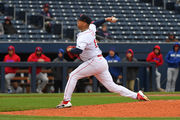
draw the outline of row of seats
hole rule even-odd
[[[56,20],[63,22],[63,28],[70,28],[76,29],[76,21],[78,16],[82,13],[86,13],[94,20],[102,19],[102,18],[113,15],[119,19],[119,22],[112,24],[108,24],[110,30],[112,34],[112,38],[116,40],[130,40],[146,40],[150,39],[156,41],[160,41],[164,40],[169,32],[174,32],[178,38],[180,36],[180,32],[177,31],[180,29],[180,15],[175,14],[173,11],[167,11],[160,7],[154,7],[150,5],[152,4],[146,3],[142,3],[137,0],[96,0],[92,1],[90,0],[86,1],[82,0],[67,0],[69,1],[63,0],[62,1],[56,0],[38,0],[40,1],[34,0],[8,0],[6,3],[10,5],[15,5],[17,11],[28,11],[34,13],[40,13],[44,4],[49,3],[51,12]],[[34,35],[36,33],[42,35],[46,34],[46,32],[42,31],[25,29],[21,29],[23,25],[19,25],[18,33],[26,34],[25,33]]]

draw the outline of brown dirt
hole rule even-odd
[[[180,96],[180,94],[155,94],[153,95],[147,95],[150,96]]]
[[[180,100],[155,100],[157,101],[143,102],[123,103],[108,104],[100,105],[93,105],[79,106],[75,106],[71,108],[59,109],[46,109],[30,110],[22,111],[4,112],[0,112],[0,114],[20,115],[24,115],[41,116],[55,116],[74,117],[180,117]]]

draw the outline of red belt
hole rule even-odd
[[[102,57],[104,55],[99,54],[101,55],[97,55],[97,57]]]

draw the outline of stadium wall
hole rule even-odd
[[[149,53],[152,51],[154,46],[156,45],[160,45],[161,49],[161,52],[163,55],[164,58],[168,52],[168,51],[172,49],[173,43],[100,43],[98,44],[102,51],[103,51],[104,55],[107,55],[109,49],[111,48],[115,48],[116,51],[122,59],[124,57],[127,49],[133,49],[136,58],[141,61],[144,61]],[[66,49],[67,46],[72,45],[76,45],[73,43],[1,43],[0,46],[0,53],[1,55],[7,53],[7,48],[9,45],[13,45],[16,49],[16,53],[19,54],[28,54],[34,52],[35,48],[38,46],[42,47],[44,52],[45,53],[46,53],[51,57],[50,55],[53,54],[57,54],[58,49],[61,48]],[[159,67],[159,71],[162,73],[161,82],[164,89],[165,87],[165,86],[167,78],[167,64],[165,63],[164,62],[163,66]],[[176,90],[180,91],[180,86],[177,85],[180,84],[180,77],[179,75],[176,85]]]

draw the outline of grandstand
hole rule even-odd
[[[50,5],[50,10],[54,17],[56,22],[62,22],[63,24],[64,34],[67,34],[66,29],[76,29],[76,22],[77,18],[80,14],[84,13],[90,16],[94,20],[100,19],[109,16],[115,16],[120,20],[115,24],[109,24],[109,31],[111,31],[113,40],[117,42],[128,42],[126,41],[132,42],[136,41],[143,42],[147,42],[152,41],[157,42],[161,42],[165,41],[168,33],[172,32],[176,35],[177,39],[180,38],[180,31],[178,31],[180,28],[180,15],[176,14],[172,11],[167,10],[161,7],[153,6],[149,3],[140,2],[139,0],[93,0],[95,1],[89,0],[87,1],[81,0],[25,0],[2,0],[1,3],[5,3],[5,7],[15,7],[14,11],[18,13],[20,11],[24,11],[28,14],[35,14],[40,13],[44,4],[47,3]],[[3,41],[53,41],[51,42],[58,41],[60,42],[67,41],[66,38],[59,37],[59,35],[51,34],[47,34],[43,29],[39,29],[25,22],[15,19],[13,22],[18,31],[18,35],[6,35],[0,36],[2,42]],[[2,21],[5,15],[3,13],[0,19]]]
[[[28,79],[27,72],[27,65],[32,65],[35,71],[35,65],[42,65],[39,63],[35,64],[31,63],[24,63],[27,59],[30,53],[33,53],[36,47],[39,46],[43,48],[43,52],[52,60],[57,57],[58,49],[60,48],[66,50],[67,46],[75,44],[75,36],[78,31],[76,25],[77,19],[80,14],[86,14],[96,21],[110,16],[114,16],[118,18],[118,22],[113,24],[107,23],[112,40],[105,39],[99,46],[103,53],[103,57],[107,56],[109,50],[113,47],[121,58],[125,57],[127,49],[133,49],[135,56],[140,63],[134,64],[140,67],[138,77],[140,80],[140,87],[146,91],[150,91],[151,86],[148,84],[150,79],[146,70],[147,66],[151,65],[151,63],[142,64],[146,59],[147,55],[152,51],[155,45],[160,45],[164,60],[169,50],[172,49],[172,43],[165,42],[169,33],[173,33],[178,41],[180,38],[180,12],[174,8],[179,6],[174,4],[176,0],[0,0],[0,23],[4,22],[4,18],[7,16],[11,18],[13,24],[17,30],[17,34],[10,35],[8,34],[0,35],[0,55],[1,61],[3,61],[4,55],[7,54],[7,49],[9,45],[13,45],[16,49],[17,54],[21,57],[22,63],[18,64],[22,69],[14,79],[23,81]],[[52,27],[56,26],[51,34],[47,32],[44,25],[45,21],[44,16],[40,15],[43,9],[43,6],[48,2],[53,18],[51,22]],[[68,73],[66,72],[69,66],[74,66],[75,68],[77,64],[71,63],[73,61],[65,51],[64,57],[69,63],[67,64],[57,64],[63,67],[63,88],[68,80],[66,78]],[[161,83],[164,89],[167,79],[167,65],[165,64],[158,68],[161,74],[162,72]],[[1,91],[3,92],[4,76],[5,74],[3,70],[6,64],[2,62],[1,65]],[[35,86],[36,80],[34,71],[34,79],[32,76],[31,92],[35,92]],[[123,81],[126,81],[126,66],[123,64],[117,65],[122,66],[123,70]],[[97,91],[97,80],[93,81],[95,91]],[[56,64],[52,63],[41,64],[48,67]],[[48,75],[51,79],[53,84],[53,77],[49,71]],[[167,1],[168,4],[162,4],[161,1]],[[177,86],[176,90],[180,90],[180,86]],[[153,84],[153,76],[151,83]],[[20,76],[21,73],[25,75]],[[177,84],[179,84],[179,80]]]

